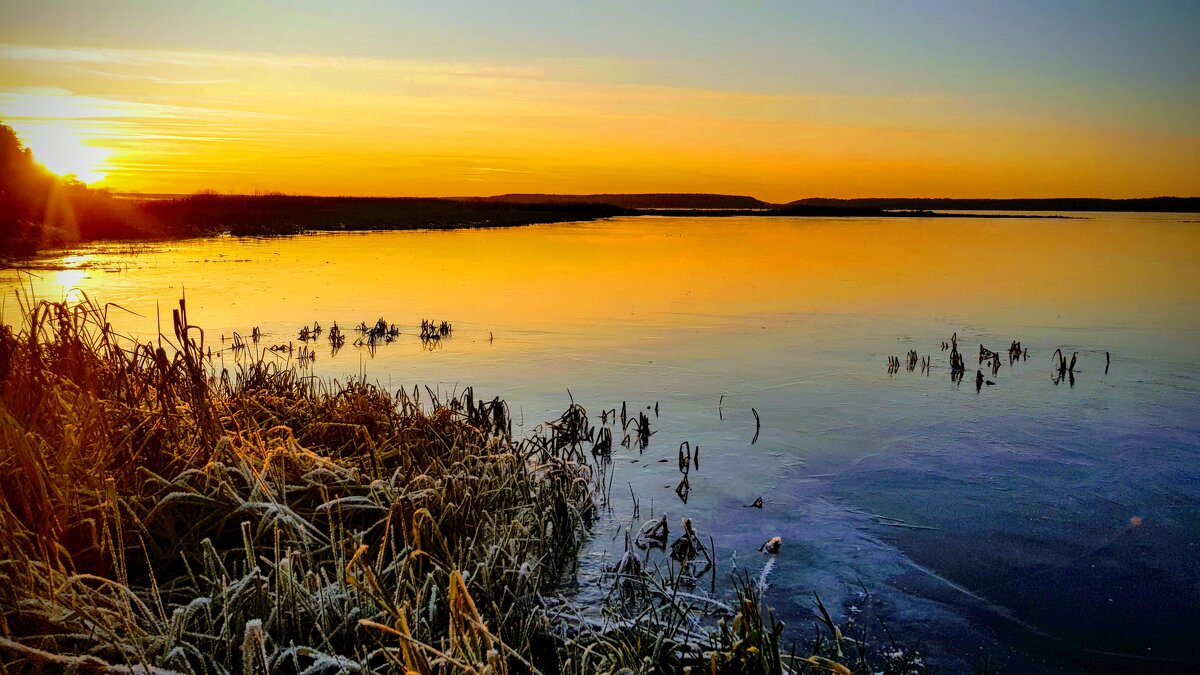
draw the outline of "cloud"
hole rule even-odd
[[[54,48],[5,44],[0,44],[0,60],[45,62],[52,63],[97,63],[114,62],[119,60],[120,52],[113,50],[62,48]]]
[[[546,68],[536,64],[503,63],[441,60],[391,59],[269,52],[85,48],[87,47],[57,48],[0,44],[0,60],[69,64],[114,64],[201,67],[257,67],[283,69],[315,70],[329,72],[396,73],[521,78],[539,78],[546,75]]]
[[[150,119],[199,120],[210,127],[218,118],[231,118],[242,119],[252,118],[265,119],[275,117],[271,114],[227,110],[214,108],[134,101],[102,97],[80,95],[60,87],[26,87],[0,91],[0,118],[17,121],[97,121]]]

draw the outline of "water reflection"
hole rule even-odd
[[[604,222],[479,231],[329,235],[265,241],[205,240],[166,245],[146,254],[99,249],[60,258],[62,266],[90,269],[90,275],[57,275],[34,282],[39,294],[54,298],[73,285],[93,296],[139,305],[139,313],[152,315],[152,303],[187,292],[196,316],[223,326],[343,319],[372,321],[384,309],[409,317],[446,316],[480,325],[552,331],[564,325],[607,326],[647,317],[825,312],[896,316],[963,317],[975,322],[1065,326],[1158,324],[1197,327],[1200,307],[1192,265],[1200,255],[1200,228],[1156,218],[1105,215],[1095,220],[1048,221],[945,219],[922,220],[630,218]],[[1003,247],[977,243],[1003,241]]]
[[[71,299],[77,299],[71,295],[72,289],[78,289],[82,281],[86,278],[88,274],[87,270],[81,269],[67,269],[54,272],[54,284],[63,287],[65,296]]]

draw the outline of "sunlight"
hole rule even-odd
[[[63,288],[65,293],[75,289],[86,276],[86,271],[81,269],[68,269],[55,272],[55,283]]]
[[[88,144],[80,132],[66,121],[50,120],[38,124],[25,126],[22,135],[25,143],[32,151],[36,160],[52,172],[61,176],[71,175],[85,183],[93,183],[101,181],[106,177],[102,169],[106,161],[112,154],[111,150]]]
[[[64,257],[61,264],[64,268],[71,269],[76,269],[82,267],[91,260],[94,256],[90,254],[73,254],[65,256]]]
[[[72,175],[87,184],[105,180],[115,149],[98,144],[112,137],[111,127],[114,119],[129,113],[120,104],[102,99],[76,95],[58,88],[41,88],[6,92],[0,91],[0,117],[14,129],[23,142],[33,153],[36,160],[50,171],[61,176]]]

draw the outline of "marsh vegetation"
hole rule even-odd
[[[142,344],[114,333],[104,305],[41,302],[26,305],[23,325],[0,327],[0,433],[7,451],[0,458],[0,570],[7,582],[0,591],[0,649],[11,673],[56,670],[163,673],[512,672],[677,672],[839,672],[864,671],[914,672],[920,659],[874,661],[865,633],[842,632],[818,601],[827,628],[810,642],[785,639],[782,626],[760,600],[763,581],[744,580],[735,599],[715,596],[714,552],[687,519],[665,558],[631,546],[611,570],[607,621],[589,621],[556,594],[571,573],[604,489],[604,454],[612,451],[610,425],[598,439],[586,410],[575,403],[528,438],[514,439],[508,408],[500,399],[476,400],[472,388],[449,398],[415,388],[389,392],[370,382],[317,380],[243,345],[232,369],[215,366],[202,329],[189,323],[185,301],[173,312],[172,334]],[[623,423],[641,446],[651,431],[645,412]],[[699,451],[680,446],[681,473],[699,468]],[[424,327],[440,336],[451,334],[450,324],[427,322]],[[653,538],[667,539],[666,519]]]

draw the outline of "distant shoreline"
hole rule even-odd
[[[967,212],[948,213],[922,210],[898,210],[809,206],[797,206],[777,209],[643,209],[633,210],[625,215],[640,216],[684,217],[834,217],[933,218],[1033,219],[1073,219],[1079,217],[1056,214],[1026,214],[1022,213],[986,214]]]
[[[792,202],[788,205],[844,207],[859,207],[910,210],[1037,211],[1062,212],[1125,212],[1190,213],[1200,212],[1200,197],[1167,197],[1122,199],[1078,198],[999,199],[909,198],[880,198],[842,199],[810,198]]]
[[[507,204],[527,207],[598,206],[635,210],[776,211],[800,207],[837,208],[840,216],[852,209],[917,212],[939,211],[1144,212],[1200,213],[1200,197],[1104,198],[1077,197],[1049,198],[906,198],[902,197],[838,198],[810,197],[783,203],[766,202],[751,196],[710,193],[612,193],[576,194],[511,193],[491,196],[409,197],[356,197],[288,195],[210,195],[115,193],[115,197],[137,201],[177,201],[200,197],[234,199],[257,198],[278,198],[339,201],[369,200],[418,201],[482,204]]]
[[[598,220],[621,216],[670,217],[740,217],[1066,219],[1083,210],[1116,212],[1137,205],[1140,212],[1200,212],[1200,198],[1161,198],[1148,200],[1053,200],[805,200],[787,205],[769,205],[744,196],[693,194],[601,195],[547,195],[545,202],[534,201],[537,195],[505,195],[487,198],[408,198],[291,196],[279,194],[249,195],[196,194],[182,197],[121,195],[112,197],[84,189],[78,193],[74,232],[58,227],[35,227],[0,239],[0,266],[11,267],[43,250],[64,248],[84,242],[113,241],[164,241],[229,234],[235,236],[274,236],[324,232],[463,229],[512,227],[548,223]],[[587,201],[605,197],[610,203]]]

